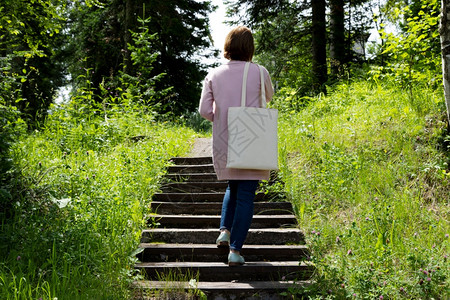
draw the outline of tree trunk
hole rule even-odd
[[[330,35],[330,50],[331,68],[331,72],[333,79],[337,78],[341,70],[341,66],[346,63],[346,50],[345,37],[344,14],[344,0],[330,0]]]
[[[446,0],[442,0],[441,5],[441,13],[440,34],[442,54],[442,63],[443,79],[444,93],[447,110],[447,116],[450,125],[450,3]]]
[[[125,12],[124,37],[124,51],[125,49],[124,56],[124,72],[131,75],[133,67],[130,52],[128,49],[128,44],[132,42],[132,38],[130,30],[136,30],[136,18],[137,20],[136,11],[136,0],[126,0],[125,5]]]
[[[313,88],[321,92],[325,92],[325,84],[327,80],[326,48],[326,20],[325,16],[326,0],[311,0],[312,8],[312,40],[313,64],[312,68],[314,80],[314,84]]]

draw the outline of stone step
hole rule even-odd
[[[203,202],[221,202],[226,192],[216,192],[214,193],[155,193],[152,199],[153,201],[168,202],[198,202],[196,203]],[[255,202],[260,201],[271,201],[276,200],[278,195],[270,193],[266,194],[262,193],[257,193],[254,200]]]
[[[217,248],[215,244],[162,244],[142,243],[139,247],[143,250],[138,256],[139,260],[143,262],[188,261],[219,262],[226,262],[229,249],[225,248]],[[247,262],[254,261],[298,261],[306,259],[310,255],[306,245],[245,245],[241,252]]]
[[[181,183],[165,183],[161,188],[162,193],[203,193],[224,192],[229,184],[226,182],[183,182]]]
[[[217,175],[214,173],[194,173],[188,174],[190,173],[186,174],[166,174],[164,177],[170,181],[175,182],[218,182],[217,179]]]
[[[147,279],[157,279],[168,275],[172,278],[186,274],[191,274],[200,281],[225,281],[240,280],[251,281],[256,280],[260,281],[272,280],[276,281],[283,280],[302,280],[309,279],[313,271],[313,267],[304,263],[300,263],[296,261],[276,261],[272,262],[247,262],[242,266],[230,267],[226,264],[222,262],[152,262],[138,263],[134,266],[145,274]]]
[[[213,162],[212,157],[208,156],[210,157],[176,157],[171,159],[172,162],[177,165],[199,165],[212,164]]]
[[[141,243],[153,243],[157,242],[168,243],[178,243],[183,244],[187,243],[206,244],[215,244],[217,238],[219,233],[219,229],[198,229],[176,228],[171,228],[167,229],[163,228],[156,228],[152,229],[144,229],[142,232]],[[257,244],[264,245],[268,245],[272,244],[277,245],[300,244],[305,244],[304,236],[301,230],[296,228],[292,228],[288,229],[250,229],[246,238],[245,245]]]
[[[204,173],[215,173],[214,168],[212,164],[205,164],[203,165],[181,165],[169,166],[167,170],[167,173],[171,174],[175,173],[179,174],[183,174]]]
[[[153,201],[150,205],[153,212],[160,214],[172,214],[176,215],[180,214],[184,214],[188,212],[191,214],[202,215],[220,214],[222,207],[222,202],[202,202],[198,203],[186,202],[165,202]],[[291,214],[293,211],[291,202],[254,202],[254,214],[268,215],[269,214],[273,215],[278,214]]]
[[[168,228],[220,228],[220,215],[159,215],[151,215],[148,224],[160,223],[159,227]],[[291,228],[296,226],[297,222],[295,216],[291,214],[289,215],[254,215],[252,221],[251,228]]]
[[[186,281],[153,281],[145,280],[143,281],[137,281],[133,283],[134,289],[146,294],[153,292],[150,296],[162,297],[161,299],[185,299],[181,294],[190,290],[197,289],[203,292],[209,300],[239,299],[252,300],[271,300],[294,299],[289,292],[294,292],[296,297],[302,296],[302,291],[312,283],[306,280],[302,281],[245,281],[243,282],[234,280],[232,281],[216,282],[194,281],[190,282]],[[160,292],[154,293],[157,290],[176,291],[178,292]],[[280,293],[285,291],[286,295]],[[177,298],[178,296],[182,298]]]

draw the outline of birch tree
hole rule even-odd
[[[447,117],[450,124],[450,2],[447,0],[441,0],[441,11],[440,30],[440,34],[442,57],[442,67],[443,79],[444,93],[447,110]]]

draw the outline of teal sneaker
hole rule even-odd
[[[216,241],[217,247],[220,248],[227,248],[229,247],[230,239],[230,234],[229,234],[225,232],[221,232],[219,236]]]
[[[239,266],[245,264],[245,260],[244,260],[243,256],[240,255],[235,253],[230,252],[228,256],[228,265],[231,266]]]

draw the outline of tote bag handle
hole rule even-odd
[[[245,107],[246,105],[246,92],[247,80],[250,63],[251,62],[246,62],[244,69],[243,80],[241,98],[241,107]],[[261,94],[260,101],[260,107],[262,108],[266,108],[266,103],[265,88],[264,79],[263,68],[259,65],[257,65],[259,69],[260,73],[261,89],[260,96]]]

